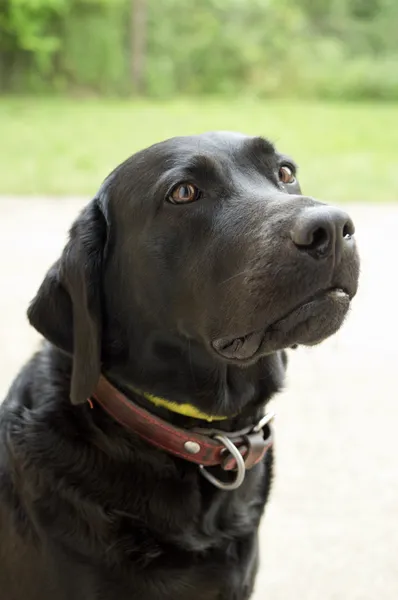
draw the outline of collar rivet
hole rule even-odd
[[[184,447],[187,452],[191,454],[197,454],[199,453],[201,448],[199,443],[192,441],[188,441],[184,443]]]

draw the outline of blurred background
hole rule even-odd
[[[398,188],[398,2],[394,0],[0,0],[0,399],[21,365],[38,345],[38,336],[29,327],[24,313],[47,268],[57,258],[76,212],[92,197],[110,170],[136,150],[167,137],[225,128],[269,137],[280,150],[292,155],[300,166],[299,176],[304,193],[332,203],[344,204],[355,221],[362,260],[361,285],[350,316],[342,331],[318,348],[291,351],[288,384],[276,403],[277,476],[261,534],[262,560],[255,599],[392,600],[398,599],[398,435],[398,395],[396,379],[398,360],[397,274]]]

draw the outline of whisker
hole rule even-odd
[[[228,282],[236,278],[240,277],[244,275],[255,274],[258,270],[257,268],[254,268],[250,269],[246,269],[242,271],[237,273],[230,277],[222,281],[221,281],[219,285],[223,285]]]

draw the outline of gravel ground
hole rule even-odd
[[[348,208],[356,224],[362,259],[361,285],[350,316],[342,331],[319,347],[291,352],[287,391],[279,396],[276,403],[278,415],[276,426],[277,458],[275,485],[262,527],[262,560],[255,599],[290,600],[396,600],[398,596],[398,390],[396,379],[398,368],[398,252],[397,247],[398,207],[354,204]],[[25,315],[26,308],[47,269],[61,250],[69,224],[84,201],[80,199],[53,200],[40,198],[15,199],[3,197],[0,201],[0,346],[2,350],[0,372],[0,399],[4,394],[14,375],[36,346],[39,337],[28,326]]]

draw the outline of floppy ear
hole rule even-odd
[[[107,236],[107,224],[97,197],[83,210],[71,228],[69,239],[60,259],[54,264],[47,274],[28,310],[28,317],[31,324],[47,339],[62,350],[73,355],[70,397],[73,404],[84,403],[92,393],[99,379],[101,367],[102,299],[102,273],[103,259]]]

